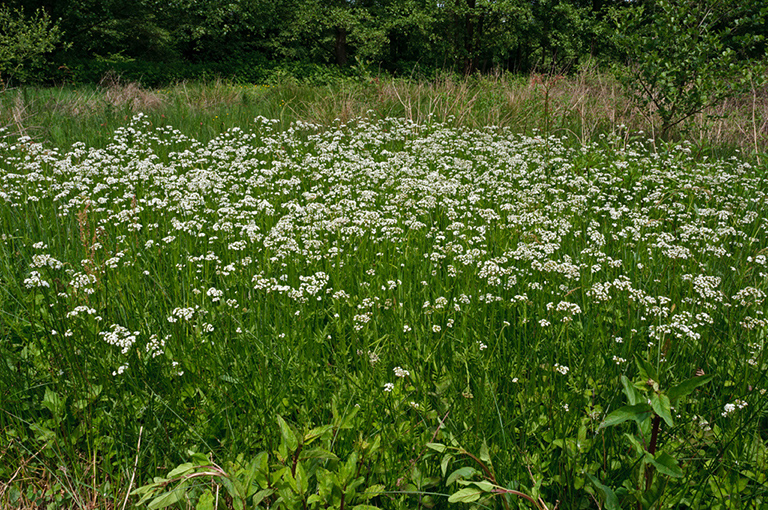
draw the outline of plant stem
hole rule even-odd
[[[652,426],[652,434],[650,443],[647,451],[652,455],[655,455],[659,430],[661,421],[661,417],[655,414]],[[646,490],[649,490],[652,482],[653,474],[652,470],[649,465],[646,469]]]

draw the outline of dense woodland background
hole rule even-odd
[[[642,24],[652,24],[658,2],[614,0],[136,0],[129,2],[120,0],[5,0],[6,23],[0,23],[0,38],[13,39],[19,29],[6,21],[12,17],[38,21],[51,36],[43,58],[29,59],[21,66],[10,57],[0,58],[0,72],[5,80],[56,84],[97,82],[110,68],[149,87],[186,79],[226,78],[241,82],[260,83],[280,74],[320,83],[341,75],[367,73],[431,79],[438,72],[449,71],[465,75],[503,71],[568,74],[586,63],[604,65],[627,63],[627,53],[615,42],[623,27],[618,22],[627,11],[645,8]],[[693,2],[676,0],[681,16],[691,10],[691,5],[706,5],[698,22],[720,35],[725,49],[732,47],[741,52],[740,58],[753,58],[765,54],[764,43],[743,45],[743,38],[760,39],[768,33],[763,20],[767,2],[743,2],[743,6],[723,1]]]

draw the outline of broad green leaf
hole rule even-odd
[[[204,493],[200,496],[194,510],[214,510],[214,505],[215,499],[210,489],[206,489]]]
[[[478,473],[476,469],[470,466],[465,466],[454,471],[450,474],[446,480],[446,485],[450,485],[459,479],[468,479]]]
[[[249,470],[249,483],[255,481],[261,488],[268,487],[268,482],[267,477],[269,473],[268,463],[269,455],[267,452],[259,452],[253,460],[249,469],[255,468],[252,477]]]
[[[294,476],[289,469],[286,468],[283,472],[282,478],[295,493],[299,492],[298,491],[297,486],[297,482]],[[281,496],[283,494],[281,490]]]
[[[387,488],[383,485],[379,484],[375,484],[366,488],[360,495],[367,500],[377,496],[383,493]]]
[[[149,503],[148,508],[150,510],[155,510],[167,507],[181,501],[186,491],[179,487],[169,492],[162,494]]]
[[[655,413],[661,417],[666,422],[669,427],[673,426],[673,422],[671,414],[671,406],[669,397],[662,393],[658,394],[653,394],[651,398],[651,405]]]
[[[587,476],[592,483],[596,487],[603,493],[605,500],[605,506],[606,510],[621,510],[617,497],[613,490],[609,487],[599,482],[596,477],[588,473],[586,473]]]
[[[633,420],[639,423],[648,418],[652,409],[650,405],[644,403],[622,407],[610,413],[600,425],[598,429],[614,426],[629,420]]]
[[[54,416],[57,420],[63,413],[64,409],[64,399],[58,396],[58,394],[49,388],[46,387],[44,397],[42,403]]]
[[[652,364],[636,355],[635,354],[635,359],[636,365],[640,374],[642,378],[646,380],[650,379],[654,381],[658,381],[658,376],[657,372],[655,368]]]
[[[206,466],[210,465],[211,461],[207,456],[201,453],[198,453],[190,451],[187,453],[189,453],[192,458],[193,463],[198,466]]]
[[[648,453],[645,456],[645,460],[656,468],[659,473],[675,478],[679,478],[683,476],[683,471],[679,466],[677,460],[666,452],[661,452],[654,457]]]
[[[441,468],[442,476],[445,477],[447,472],[448,467],[454,456],[451,454],[445,454],[441,460]]]
[[[293,431],[290,427],[280,415],[278,415],[277,420],[279,424],[282,436],[286,446],[290,452],[294,452],[298,447],[298,441]]]
[[[254,494],[251,500],[254,507],[258,507],[261,502],[266,498],[274,494],[274,489],[264,489]]]
[[[489,467],[491,464],[491,459],[488,448],[487,443],[484,439],[480,449],[479,456],[480,460],[486,463],[487,463]]]
[[[167,478],[170,479],[176,478],[194,472],[195,466],[191,463],[183,463],[172,470],[168,473]]]
[[[679,399],[687,396],[697,388],[709,382],[713,379],[713,375],[704,376],[691,378],[682,382],[676,386],[670,389],[667,393],[672,404],[675,405]]]
[[[340,477],[340,481],[345,487],[349,484],[355,474],[357,465],[358,457],[356,453],[352,452],[349,456],[346,463],[342,467],[339,473]]]
[[[621,378],[621,383],[623,387],[623,390],[627,398],[630,405],[633,406],[644,401],[643,395],[626,376],[622,375]]]
[[[447,448],[444,444],[440,443],[427,443],[426,445],[427,447],[436,451],[440,453],[443,453],[446,449]]]
[[[336,461],[340,459],[333,453],[322,448],[316,448],[306,450],[302,450],[300,457],[301,460],[314,459],[319,459],[332,460]]]
[[[485,492],[478,488],[467,487],[453,494],[448,498],[448,502],[451,503],[461,502],[464,503],[470,503],[478,500]]]
[[[302,463],[298,462],[296,466],[295,474],[296,484],[297,493],[303,496],[307,492],[308,488],[308,480],[307,475]]]
[[[371,505],[365,504],[360,504],[353,507],[352,506],[352,510],[379,510],[379,508]]]
[[[473,482],[475,486],[486,492],[490,492],[493,490],[494,486],[490,481],[486,480],[481,480],[483,481],[477,481]]]
[[[315,427],[305,434],[303,442],[306,446],[329,431],[333,429],[333,425],[325,425],[323,426]]]

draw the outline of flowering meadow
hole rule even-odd
[[[768,361],[766,354],[768,271],[768,172],[739,159],[695,160],[684,143],[655,152],[643,142],[618,138],[575,147],[554,136],[524,137],[502,128],[460,128],[447,123],[365,118],[323,126],[294,121],[287,129],[264,117],[202,144],[169,126],[156,127],[140,114],[115,132],[105,149],[76,144],[67,153],[22,139],[0,138],[0,506],[36,508],[286,508],[451,508],[690,508],[758,508],[768,504]]]

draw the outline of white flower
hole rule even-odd
[[[394,388],[394,384],[389,382],[384,385],[384,392],[391,392]]]
[[[404,378],[410,375],[409,371],[398,366],[393,369],[393,371],[396,377],[400,378]]]
[[[561,365],[557,362],[554,366],[554,370],[564,375],[566,375],[569,371],[569,367]]]

